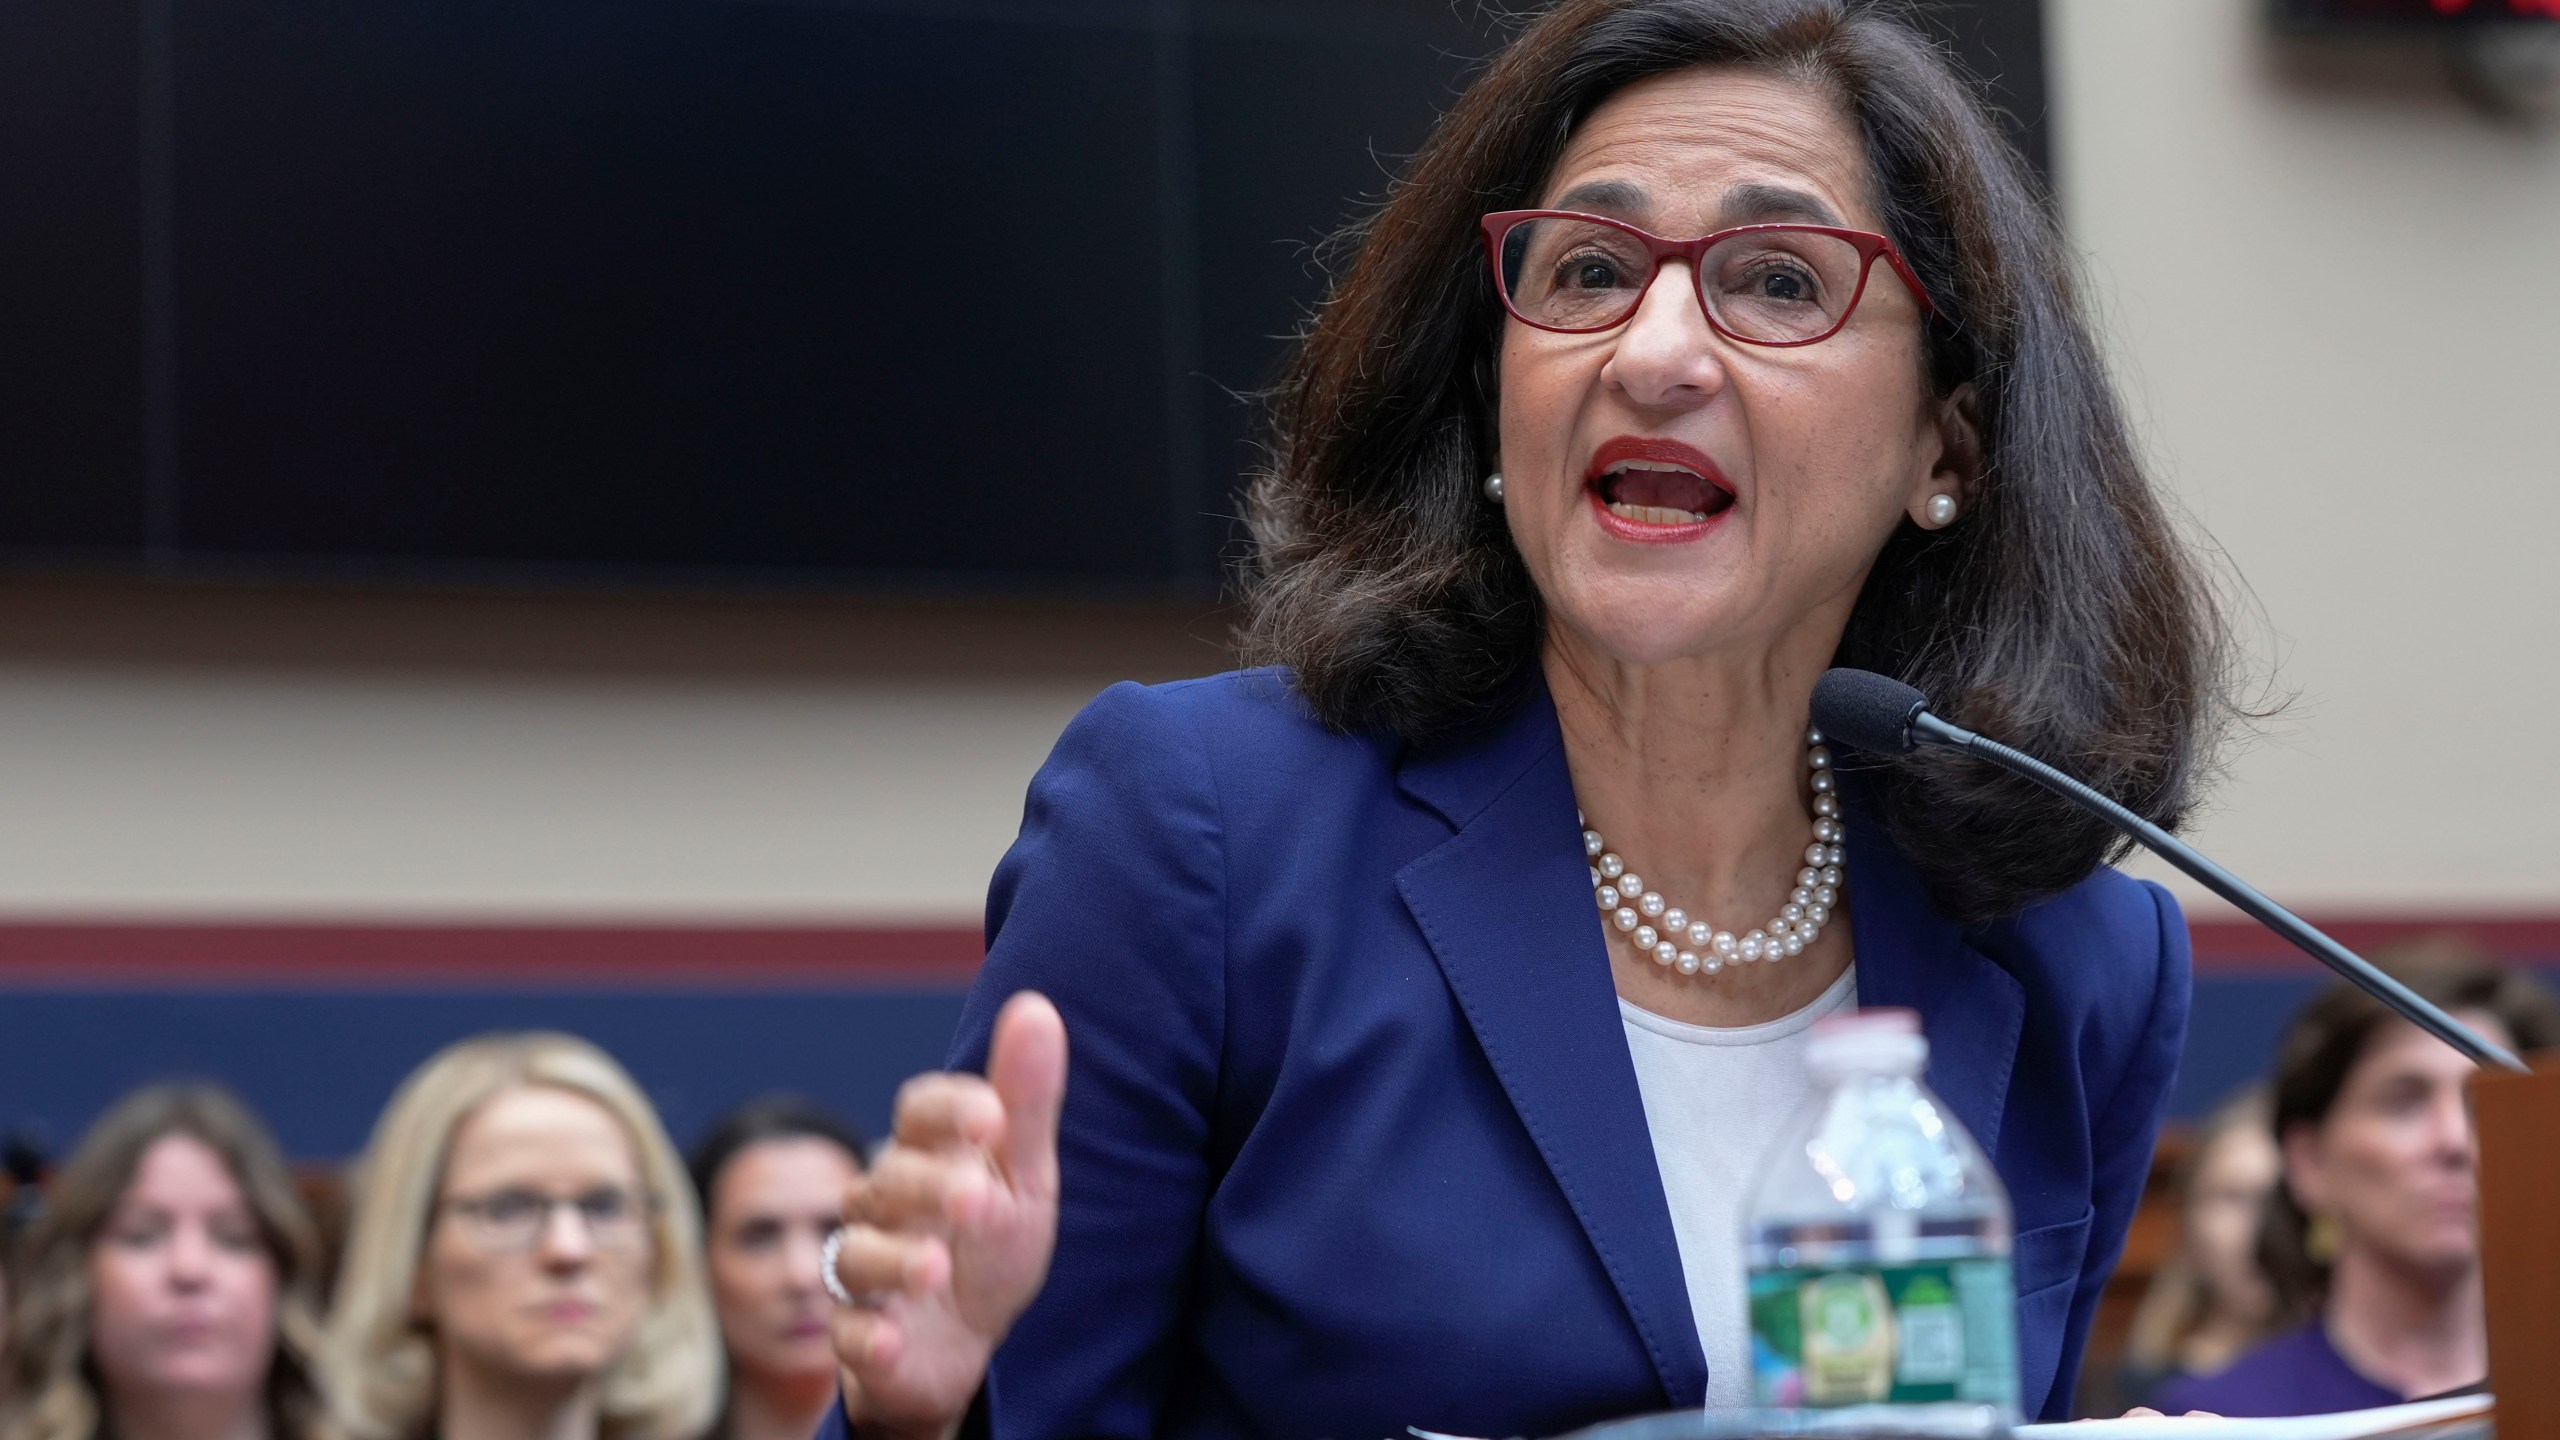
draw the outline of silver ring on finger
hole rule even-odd
[[[841,1226],[829,1233],[822,1246],[820,1276],[823,1287],[834,1302],[842,1308],[870,1311],[881,1309],[887,1296],[879,1292],[865,1292],[859,1295],[848,1292],[839,1274],[838,1263],[845,1232]]]

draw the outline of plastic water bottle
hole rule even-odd
[[[2011,1265],[2013,1219],[2005,1188],[1977,1144],[1920,1079],[1929,1050],[1911,1010],[1870,1010],[1817,1023],[1806,1053],[1820,1091],[1764,1162],[1745,1216],[1755,1400],[1763,1407],[1922,1406],[1979,1415],[1986,1406],[2005,1424],[2018,1420],[2019,1388]]]

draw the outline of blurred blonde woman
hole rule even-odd
[[[273,1141],[256,1117],[226,1093],[204,1085],[167,1085],[134,1092],[97,1121],[51,1187],[50,1207],[23,1240],[9,1332],[16,1342],[0,1384],[0,1437],[22,1440],[313,1440],[329,1433],[309,1365],[320,1334],[316,1316],[321,1243]]]
[[[700,1227],[689,1180],[650,1105],[624,1070],[598,1048],[567,1034],[535,1033],[472,1038],[438,1053],[404,1083],[379,1121],[359,1170],[349,1236],[324,1356],[324,1378],[341,1425],[360,1440],[693,1440],[709,1427],[721,1391],[718,1341],[700,1265]]]

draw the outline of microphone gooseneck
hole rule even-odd
[[[2529,1068],[2506,1050],[2490,1042],[2168,832],[2077,779],[2029,755],[1948,722],[1927,709],[1925,697],[1915,688],[1874,672],[1832,668],[1817,680],[1813,693],[1812,722],[1831,740],[1880,754],[1900,755],[1927,743],[1961,750],[2034,782],[2126,834],[2403,1016],[2480,1064],[2521,1072]]]

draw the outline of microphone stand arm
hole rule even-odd
[[[2461,1024],[2446,1013],[2166,831],[2090,787],[2031,756],[1953,724],[1924,709],[1908,718],[1912,739],[1959,749],[2036,783],[2111,824],[2403,1016],[2483,1066],[2527,1073],[2524,1062]]]

